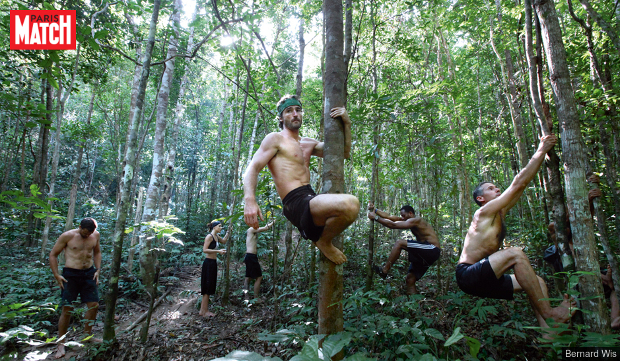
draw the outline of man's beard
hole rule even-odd
[[[302,124],[302,122],[300,118],[298,124],[294,124],[293,121],[294,119],[290,120],[292,121],[284,121],[284,125],[287,129],[292,130],[296,130],[300,128]]]

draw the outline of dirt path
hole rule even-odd
[[[154,311],[150,325],[148,341],[143,345],[140,341],[140,330],[143,322],[131,330],[126,331],[147,309],[147,299],[127,301],[125,308],[118,308],[117,335],[119,345],[106,352],[98,345],[87,345],[83,347],[67,345],[67,354],[60,360],[130,360],[134,361],[149,360],[208,360],[226,355],[233,350],[246,350],[276,356],[280,350],[269,343],[258,340],[258,334],[267,330],[272,323],[272,308],[268,302],[248,305],[242,302],[238,294],[231,296],[230,304],[225,307],[221,305],[221,297],[217,294],[213,300],[211,310],[216,313],[215,317],[206,319],[198,315],[197,303],[200,298],[200,266],[191,266],[173,270],[163,270],[160,283],[172,289],[170,293]],[[22,349],[24,353],[32,355],[31,360],[54,360],[55,344]],[[103,330],[103,312],[100,310],[94,330],[96,336],[100,338]],[[78,334],[69,336],[69,341],[77,341]],[[236,284],[232,289],[241,289]],[[243,282],[237,279],[230,282]],[[218,284],[218,292],[222,288]],[[76,329],[79,325],[73,324]]]

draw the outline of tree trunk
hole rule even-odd
[[[588,196],[588,187],[586,183],[586,171],[587,165],[574,94],[570,80],[570,76],[560,26],[553,1],[543,0],[534,2],[534,6],[540,20],[550,76],[561,132],[565,179],[568,209],[574,246],[574,254],[577,270],[594,273],[590,275],[583,275],[580,283],[581,297],[587,298],[581,302],[581,308],[590,312],[584,314],[584,319],[594,332],[605,334],[610,334],[610,329],[607,309],[601,298],[595,298],[603,293],[598,273],[600,268],[592,221],[589,211]]]
[[[160,8],[161,0],[154,0],[154,4],[147,43],[142,60],[142,69],[136,101],[136,108],[130,121],[129,134],[128,132],[129,141],[126,148],[127,150],[125,155],[123,176],[121,180],[121,193],[120,204],[118,210],[113,238],[114,250],[112,262],[110,269],[109,294],[106,303],[106,308],[104,330],[104,339],[110,341],[115,339],[115,334],[114,321],[116,302],[118,295],[118,285],[124,234],[126,219],[133,201],[130,193],[134,170],[134,161],[136,157],[137,133],[139,120],[143,112],[145,92],[149,77],[151,58],[154,44],[159,12]]]
[[[174,181],[175,163],[177,150],[179,127],[180,123],[185,111],[185,106],[184,102],[186,88],[189,83],[187,73],[189,67],[186,67],[179,89],[176,107],[174,114],[175,118],[169,146],[168,158],[166,166],[165,181],[160,202],[160,207],[159,218],[161,219],[168,215],[169,204],[171,196],[172,186]],[[193,50],[194,42],[194,27],[191,27],[189,31],[189,36],[187,48],[187,53]],[[190,24],[194,22],[198,8],[193,14]],[[175,1],[175,7],[179,7],[181,4]]]
[[[323,0],[323,7],[324,24],[326,33],[324,91],[324,107],[323,112],[325,121],[324,138],[323,187],[321,193],[344,193],[344,134],[342,121],[330,118],[330,110],[335,107],[345,106],[346,65],[343,58],[343,8],[341,0]],[[330,261],[321,252],[319,271],[318,334],[334,334],[343,330],[343,311],[342,307],[343,285],[343,265],[336,265]],[[332,244],[342,251],[343,245],[342,235],[332,239]]]
[[[526,19],[526,57],[528,61],[529,73],[530,92],[535,113],[543,135],[551,134],[552,126],[548,108],[544,102],[544,94],[542,70],[542,38],[540,35],[540,26],[537,17],[533,19],[531,0],[524,0]],[[565,270],[570,270],[574,269],[574,260],[568,245],[568,236],[567,232],[566,211],[564,203],[564,196],[561,183],[561,175],[559,167],[559,158],[554,148],[547,153],[546,163],[547,175],[543,180],[548,181],[547,190],[552,202],[553,216],[553,221],[555,225],[557,245],[560,249],[562,256],[562,263]],[[533,20],[536,23],[538,56],[534,56],[532,25]]]
[[[75,214],[75,208],[77,197],[78,184],[81,174],[81,170],[83,155],[86,146],[86,142],[85,140],[79,143],[81,143],[78,150],[78,155],[76,167],[73,177],[70,196],[70,200],[65,227],[65,232],[73,229],[73,222]],[[95,89],[92,90],[91,100],[89,106],[89,112],[87,118],[87,124],[90,125],[92,115],[95,96],[96,94]]]
[[[240,124],[237,134],[237,141],[236,146],[233,140],[233,151],[234,161],[232,171],[232,189],[236,190],[239,177],[239,165],[240,161],[241,147],[243,140],[244,125],[245,121],[249,88],[251,77],[251,60],[248,60],[247,69],[247,73],[244,99]],[[233,226],[233,222],[230,220],[228,232],[231,232],[231,236],[226,245],[227,247],[224,286],[224,293],[222,299],[222,304],[228,304],[230,293],[230,262],[234,245],[234,236],[232,236]],[[237,199],[237,195],[235,195],[230,206],[229,217],[233,214]]]
[[[378,180],[378,164],[379,128],[377,111],[375,110],[371,116],[373,124],[373,136],[372,159],[370,194],[370,202],[376,206],[376,191]],[[378,80],[376,58],[377,54],[376,47],[376,35],[377,31],[376,16],[376,4],[372,0],[371,5],[372,39],[371,38],[372,53],[372,70],[371,74],[372,78],[372,90],[373,96],[377,96],[377,86]],[[371,291],[373,285],[374,273],[372,267],[374,263],[375,237],[375,222],[371,220],[368,238],[368,259],[366,273],[365,292]],[[350,44],[351,40],[345,37],[346,41]],[[350,6],[350,0],[347,0],[347,6]],[[347,29],[349,26],[347,17],[347,19]]]
[[[140,187],[139,189],[136,210],[133,227],[130,249],[129,249],[127,262],[126,267],[129,273],[133,273],[133,261],[135,252],[135,248],[141,234],[141,230],[140,223],[142,215],[144,194],[146,189],[144,187]]]

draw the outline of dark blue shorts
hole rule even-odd
[[[465,263],[458,264],[456,270],[456,278],[459,288],[466,293],[472,295],[485,298],[505,299],[510,300],[514,299],[513,295],[514,291],[511,276],[504,274],[498,280],[489,262],[488,258],[484,258],[473,265]]]
[[[68,281],[63,283],[64,287],[61,291],[61,306],[67,306],[76,301],[80,294],[82,303],[99,302],[98,289],[96,280],[93,279],[97,270],[93,265],[91,268],[82,270],[65,267],[62,272],[62,276]]]

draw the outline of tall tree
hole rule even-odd
[[[110,269],[109,292],[106,302],[106,310],[104,328],[104,340],[112,340],[116,337],[114,325],[116,301],[118,296],[119,276],[124,235],[126,220],[133,200],[130,193],[132,180],[134,173],[134,161],[136,157],[137,133],[139,120],[142,115],[143,111],[145,93],[150,71],[151,58],[154,45],[161,0],[154,0],[153,12],[151,18],[149,26],[149,33],[144,53],[142,59],[142,65],[141,74],[136,101],[136,107],[131,119],[128,135],[129,139],[126,149],[123,176],[121,182],[121,194],[113,237],[114,250],[112,262]]]
[[[343,58],[344,43],[343,20],[343,9],[342,0],[323,0],[323,11],[325,31],[325,71],[323,80],[324,84],[324,104],[323,113],[325,121],[324,135],[323,182],[322,193],[343,193],[345,189],[344,184],[344,134],[342,121],[331,118],[330,113],[331,108],[345,106],[346,65]],[[333,334],[343,330],[343,311],[342,306],[343,280],[342,275],[343,265],[338,265],[328,260],[321,252],[319,270],[319,275],[318,330],[319,334]],[[332,244],[339,249],[343,250],[342,235],[332,239]]]
[[[544,46],[546,51],[550,80],[553,91],[560,127],[563,153],[567,203],[574,246],[574,254],[577,270],[591,273],[582,276],[580,284],[581,295],[585,298],[581,303],[581,308],[590,311],[584,314],[585,322],[596,332],[606,334],[610,332],[607,309],[601,299],[596,297],[602,295],[602,286],[600,282],[598,273],[600,268],[592,220],[590,216],[588,197],[588,187],[586,181],[586,171],[587,165],[577,109],[568,67],[561,29],[553,1],[547,0],[535,0],[534,7],[540,20]]]

